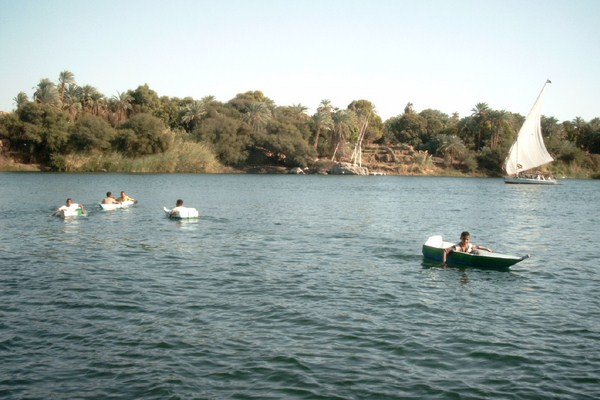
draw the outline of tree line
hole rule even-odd
[[[66,171],[74,155],[85,157],[109,153],[131,159],[166,153],[177,147],[179,156],[187,151],[203,152],[223,166],[238,167],[267,164],[289,167],[307,167],[319,159],[354,162],[357,148],[372,144],[391,145],[404,144],[444,160],[447,168],[498,176],[504,159],[524,119],[521,115],[507,111],[491,109],[486,103],[476,103],[471,115],[460,118],[457,113],[450,115],[429,108],[417,113],[409,102],[402,113],[385,121],[378,115],[374,104],[367,100],[355,100],[344,108],[338,108],[323,99],[313,115],[309,115],[304,105],[278,106],[260,91],[242,92],[227,102],[219,102],[211,95],[201,99],[160,96],[146,84],[108,98],[91,85],[78,86],[71,71],[62,71],[56,82],[43,78],[35,88],[32,100],[22,91],[13,99],[17,109],[0,117],[0,135],[5,153],[24,163],[37,163],[51,170]],[[542,117],[542,130],[547,149],[559,161],[550,165],[556,175],[591,175],[600,173],[600,118],[585,121],[581,118],[560,122],[554,117]]]

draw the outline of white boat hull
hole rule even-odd
[[[540,185],[558,185],[561,183],[555,179],[549,178],[536,178],[514,177],[505,177],[505,184],[517,184]]]
[[[171,214],[171,210],[170,210],[165,207],[163,207],[164,212],[166,213],[169,218],[176,219],[186,219],[197,218],[199,217],[199,213],[196,208],[186,207],[178,211],[173,214]]]
[[[133,201],[124,201],[126,202],[119,203],[105,204],[101,203],[99,204],[101,208],[105,211],[110,211],[123,208],[127,208],[135,204]]]
[[[61,210],[56,212],[55,215],[62,218],[67,218],[71,217],[84,216],[86,215],[82,210],[81,208],[77,208],[76,210]]]

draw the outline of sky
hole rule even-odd
[[[600,0],[368,0],[208,0],[112,0],[92,1],[70,0],[0,0],[0,111],[13,111],[16,94],[24,91],[31,99],[39,81],[45,77],[57,83],[61,70],[74,73],[77,84],[94,86],[108,98],[146,84],[160,96],[201,98],[210,95],[225,103],[240,93],[259,90],[280,106],[303,104],[311,115],[325,98],[341,110],[355,100],[369,100],[383,120],[402,114],[407,102],[418,112],[430,108],[467,117],[477,103],[487,103],[490,108],[526,115],[547,78],[553,82],[545,92],[543,114],[564,121],[580,117],[587,121],[600,116]]]

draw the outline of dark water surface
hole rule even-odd
[[[74,174],[0,173],[0,399],[137,399],[540,399],[600,399],[600,288],[599,265],[600,181],[569,180],[559,187],[506,186],[500,179],[385,177]],[[471,231],[472,241],[506,253],[533,256],[507,271],[443,268],[423,261],[420,247],[429,235],[439,234],[455,242],[463,229]],[[109,191],[125,190],[141,202],[133,209],[102,212],[96,204]],[[202,219],[192,222],[173,222],[164,217],[161,206],[172,207],[178,197],[201,211]],[[89,216],[66,221],[49,215],[68,196],[87,205]]]

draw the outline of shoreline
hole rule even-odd
[[[275,165],[257,165],[242,167],[223,167],[218,171],[204,172],[172,172],[150,171],[110,171],[106,170],[100,171],[51,171],[38,164],[31,164],[19,163],[5,157],[0,157],[0,172],[37,173],[73,173],[138,174],[210,174],[215,175],[224,174],[279,175],[347,175],[370,176],[404,176],[427,177],[451,177],[474,178],[502,178],[502,175],[488,175],[480,173],[469,173],[437,167],[421,170],[415,169],[413,165],[405,164],[397,165],[393,168],[382,165],[365,165],[370,173],[364,174],[340,173],[329,173],[315,165],[303,169],[297,168],[291,168]],[[593,180],[600,179],[600,175],[595,175],[591,172],[586,174],[577,174],[573,176],[562,175],[559,179],[589,179]]]

